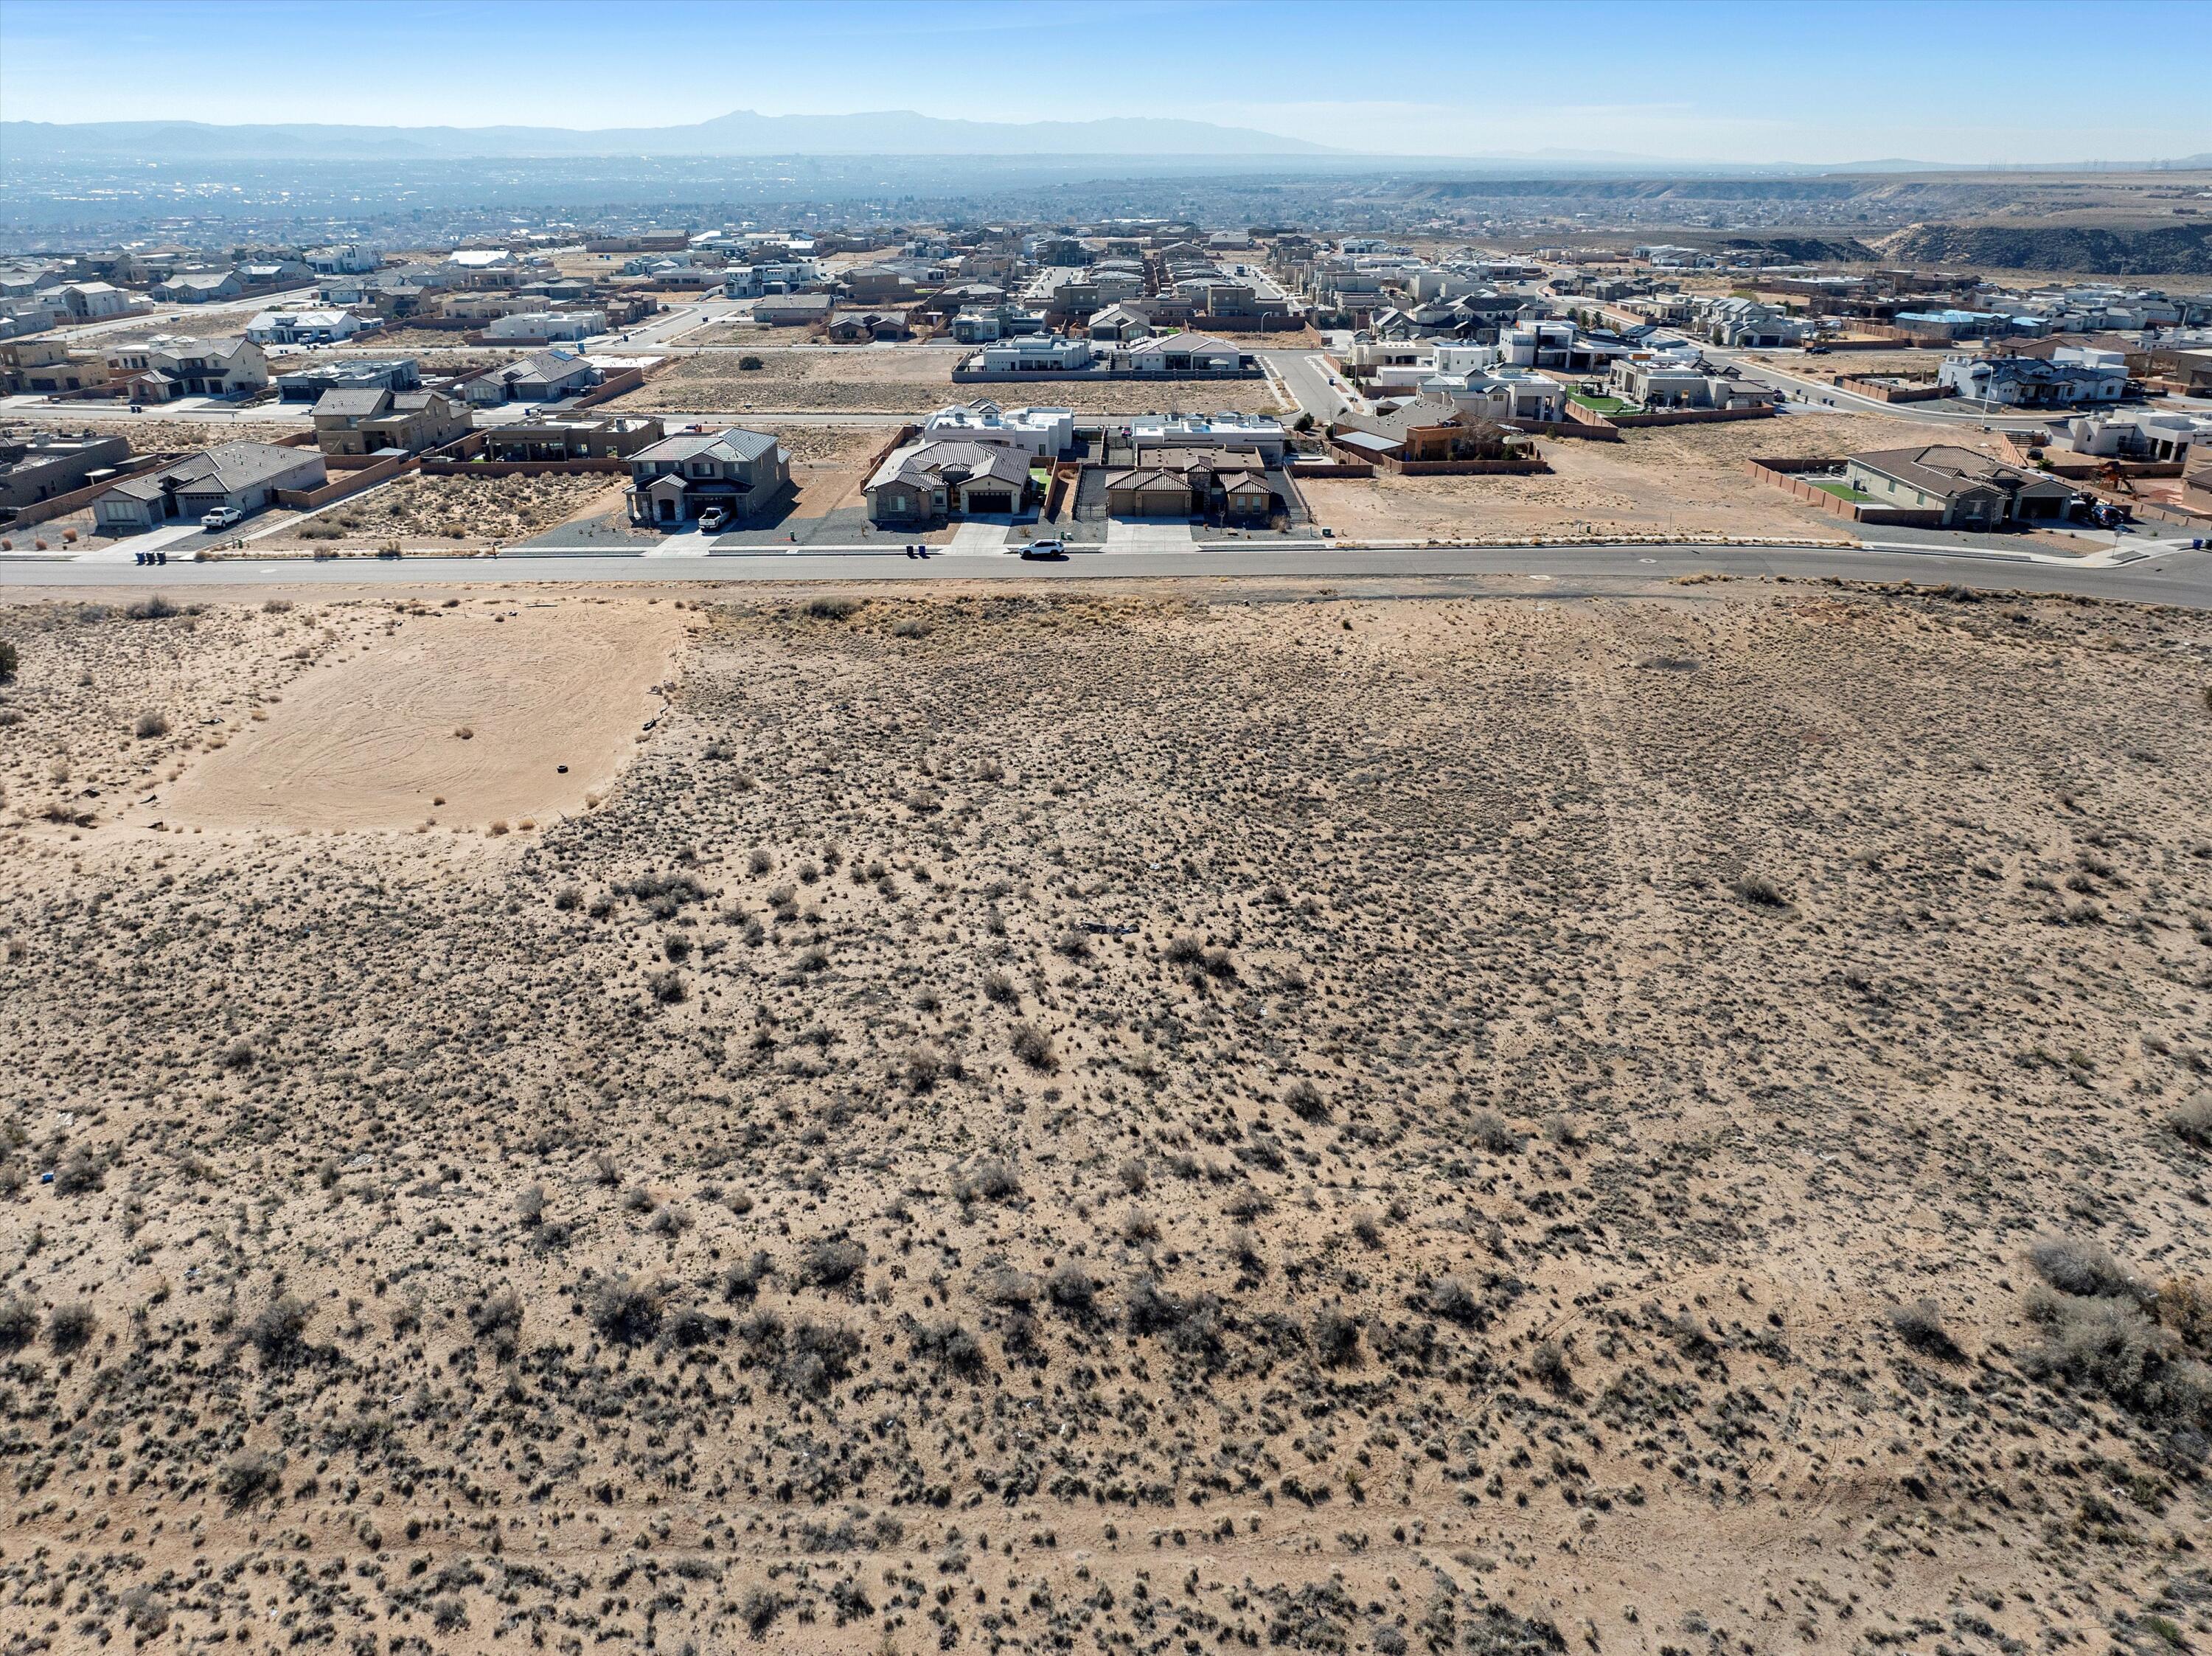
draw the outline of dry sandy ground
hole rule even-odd
[[[619,499],[626,482],[615,474],[553,474],[493,477],[410,474],[302,520],[293,528],[253,543],[258,549],[321,544],[375,545],[392,538],[410,544],[431,538],[476,546],[521,539],[592,509],[611,495]]]
[[[604,406],[634,412],[859,411],[922,414],[952,399],[951,372],[962,353],[931,349],[773,349],[765,346],[756,353],[714,352],[682,356],[644,386]],[[744,355],[758,355],[764,365],[760,370],[744,371],[737,365]]]
[[[1848,539],[1851,525],[1756,483],[1740,470],[1743,459],[1763,455],[1835,454],[1929,441],[1927,427],[1877,416],[1792,415],[1765,421],[1630,430],[1618,444],[1549,439],[1540,446],[1553,470],[1551,476],[1401,476],[1382,473],[1371,480],[1312,478],[1298,485],[1319,521],[1349,537],[1519,541],[1532,536]]]
[[[0,1084],[10,1144],[0,1204],[0,1321],[14,1518],[0,1561],[0,1622],[13,1648],[638,1649],[1732,1653],[2190,1650],[2212,1635],[2207,1453],[2212,1046],[2212,634],[2202,615],[1723,580],[1565,604],[1441,582],[1383,603],[1285,584],[1212,585],[1206,603],[1131,589],[757,592],[716,609],[526,585],[468,592],[461,621],[389,590],[139,619],[52,604],[0,607],[23,664],[0,710]],[[447,752],[434,655],[555,686],[601,640],[629,697],[684,628],[670,704],[615,779],[532,833],[328,831],[341,771],[399,804],[392,773]],[[173,833],[166,814],[283,755],[283,828]],[[524,770],[574,747],[599,702],[549,690],[477,731]],[[311,733],[413,671],[407,740],[364,763]]]
[[[682,617],[668,605],[534,600],[517,606],[425,607],[393,617],[388,632],[313,675],[275,711],[197,767],[158,805],[173,830],[274,827],[397,829],[439,822],[528,828],[534,818],[581,808],[588,792],[610,782],[633,750],[636,732],[660,706],[651,687],[666,678]]]
[[[1063,405],[1086,413],[1135,413],[1166,409],[1273,411],[1281,406],[1267,380],[1172,380],[1094,385],[1063,380],[954,385],[951,371],[970,351],[968,348],[774,349],[764,347],[753,353],[716,351],[684,356],[644,386],[607,404],[631,412],[716,413],[825,411],[904,413],[917,418],[945,403],[988,395],[1008,404]],[[743,355],[758,355],[764,367],[750,372],[737,366]]]

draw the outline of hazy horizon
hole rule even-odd
[[[1363,8],[1357,32],[1342,30],[1340,9],[1296,3],[1270,6],[1261,30],[1253,5],[1130,0],[1110,15],[1054,0],[1018,7],[964,1],[923,9],[862,0],[738,7],[647,0],[612,10],[585,0],[544,0],[533,11],[548,27],[518,34],[507,8],[401,1],[366,12],[228,0],[8,0],[0,6],[0,110],[9,120],[79,124],[106,119],[479,129],[515,125],[599,131],[680,126],[747,111],[774,118],[902,114],[1012,126],[1035,122],[1195,121],[1378,158],[1571,160],[1589,156],[1665,164],[1834,167],[1892,159],[1966,167],[2162,161],[2212,150],[2212,118],[2142,100],[2094,100],[2058,128],[2014,94],[2024,74],[2047,75],[2049,53],[2080,14],[2040,0],[2010,7],[2000,36],[1985,7],[1819,4],[1777,9],[1716,0],[1620,7],[1569,3],[1546,9],[1542,27],[1489,36],[1478,24],[1504,11],[1404,0]],[[612,49],[731,68],[661,85],[597,73],[599,49],[577,45],[586,16],[620,30]],[[2099,14],[2112,38],[2172,39],[2202,9],[2174,0],[2131,0]],[[1863,73],[1863,47],[1887,29],[1912,50]],[[1220,60],[1200,86],[1154,67],[1167,47],[1174,61]],[[86,84],[131,84],[128,109],[86,106]],[[270,27],[307,17],[344,31],[343,54],[325,28]],[[559,95],[567,76],[588,94]],[[1998,111],[1964,121],[1952,110]]]

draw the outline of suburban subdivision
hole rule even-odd
[[[2183,1656],[2212,1648],[2212,165],[2186,127],[2187,5],[2011,9],[1559,5],[1532,30],[1475,8],[732,6],[294,9],[9,0],[0,31],[0,1652],[1074,1656]],[[2126,39],[2149,92],[2074,96],[2067,75]]]

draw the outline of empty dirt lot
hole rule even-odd
[[[499,1650],[1603,1652],[2190,1650],[2212,1636],[2208,1200],[2212,1200],[2212,625],[2201,614],[1725,579],[1658,587],[1644,599],[1531,603],[1441,582],[1370,603],[1306,585],[900,593],[819,587],[702,606],[614,589],[321,591],[194,607],[0,603],[21,667],[0,695],[1,1335],[14,1517],[0,1560],[0,1622],[12,1648]],[[488,832],[511,799],[452,795],[434,827],[397,807],[457,750],[461,684],[520,681],[464,745],[533,776],[602,727],[630,756],[528,831]],[[249,798],[251,826],[182,810]]]
[[[1129,414],[1167,409],[1273,411],[1280,406],[1267,380],[1172,380],[1089,384],[1077,379],[954,385],[951,371],[973,350],[937,347],[774,348],[765,345],[755,351],[712,351],[686,355],[642,387],[608,404],[630,412],[717,413],[833,411],[902,414],[918,419],[945,403],[988,397],[1006,406],[1062,406],[1086,413]],[[738,367],[745,357],[757,357],[763,367],[750,371]]]
[[[1548,476],[1401,476],[1380,473],[1372,480],[1313,478],[1299,483],[1318,521],[1350,537],[1520,542],[1534,537],[1737,538],[1769,537],[1833,543],[1848,540],[1851,522],[1799,504],[1785,493],[1758,484],[1741,470],[1743,459],[1761,455],[1819,455],[1963,440],[1948,432],[1879,416],[1792,415],[1763,421],[1630,430],[1616,443],[1547,439],[1540,446],[1553,471]]]

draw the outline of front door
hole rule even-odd
[[[657,501],[657,511],[659,520],[665,522],[674,522],[677,519],[677,507],[674,500],[664,497]]]

